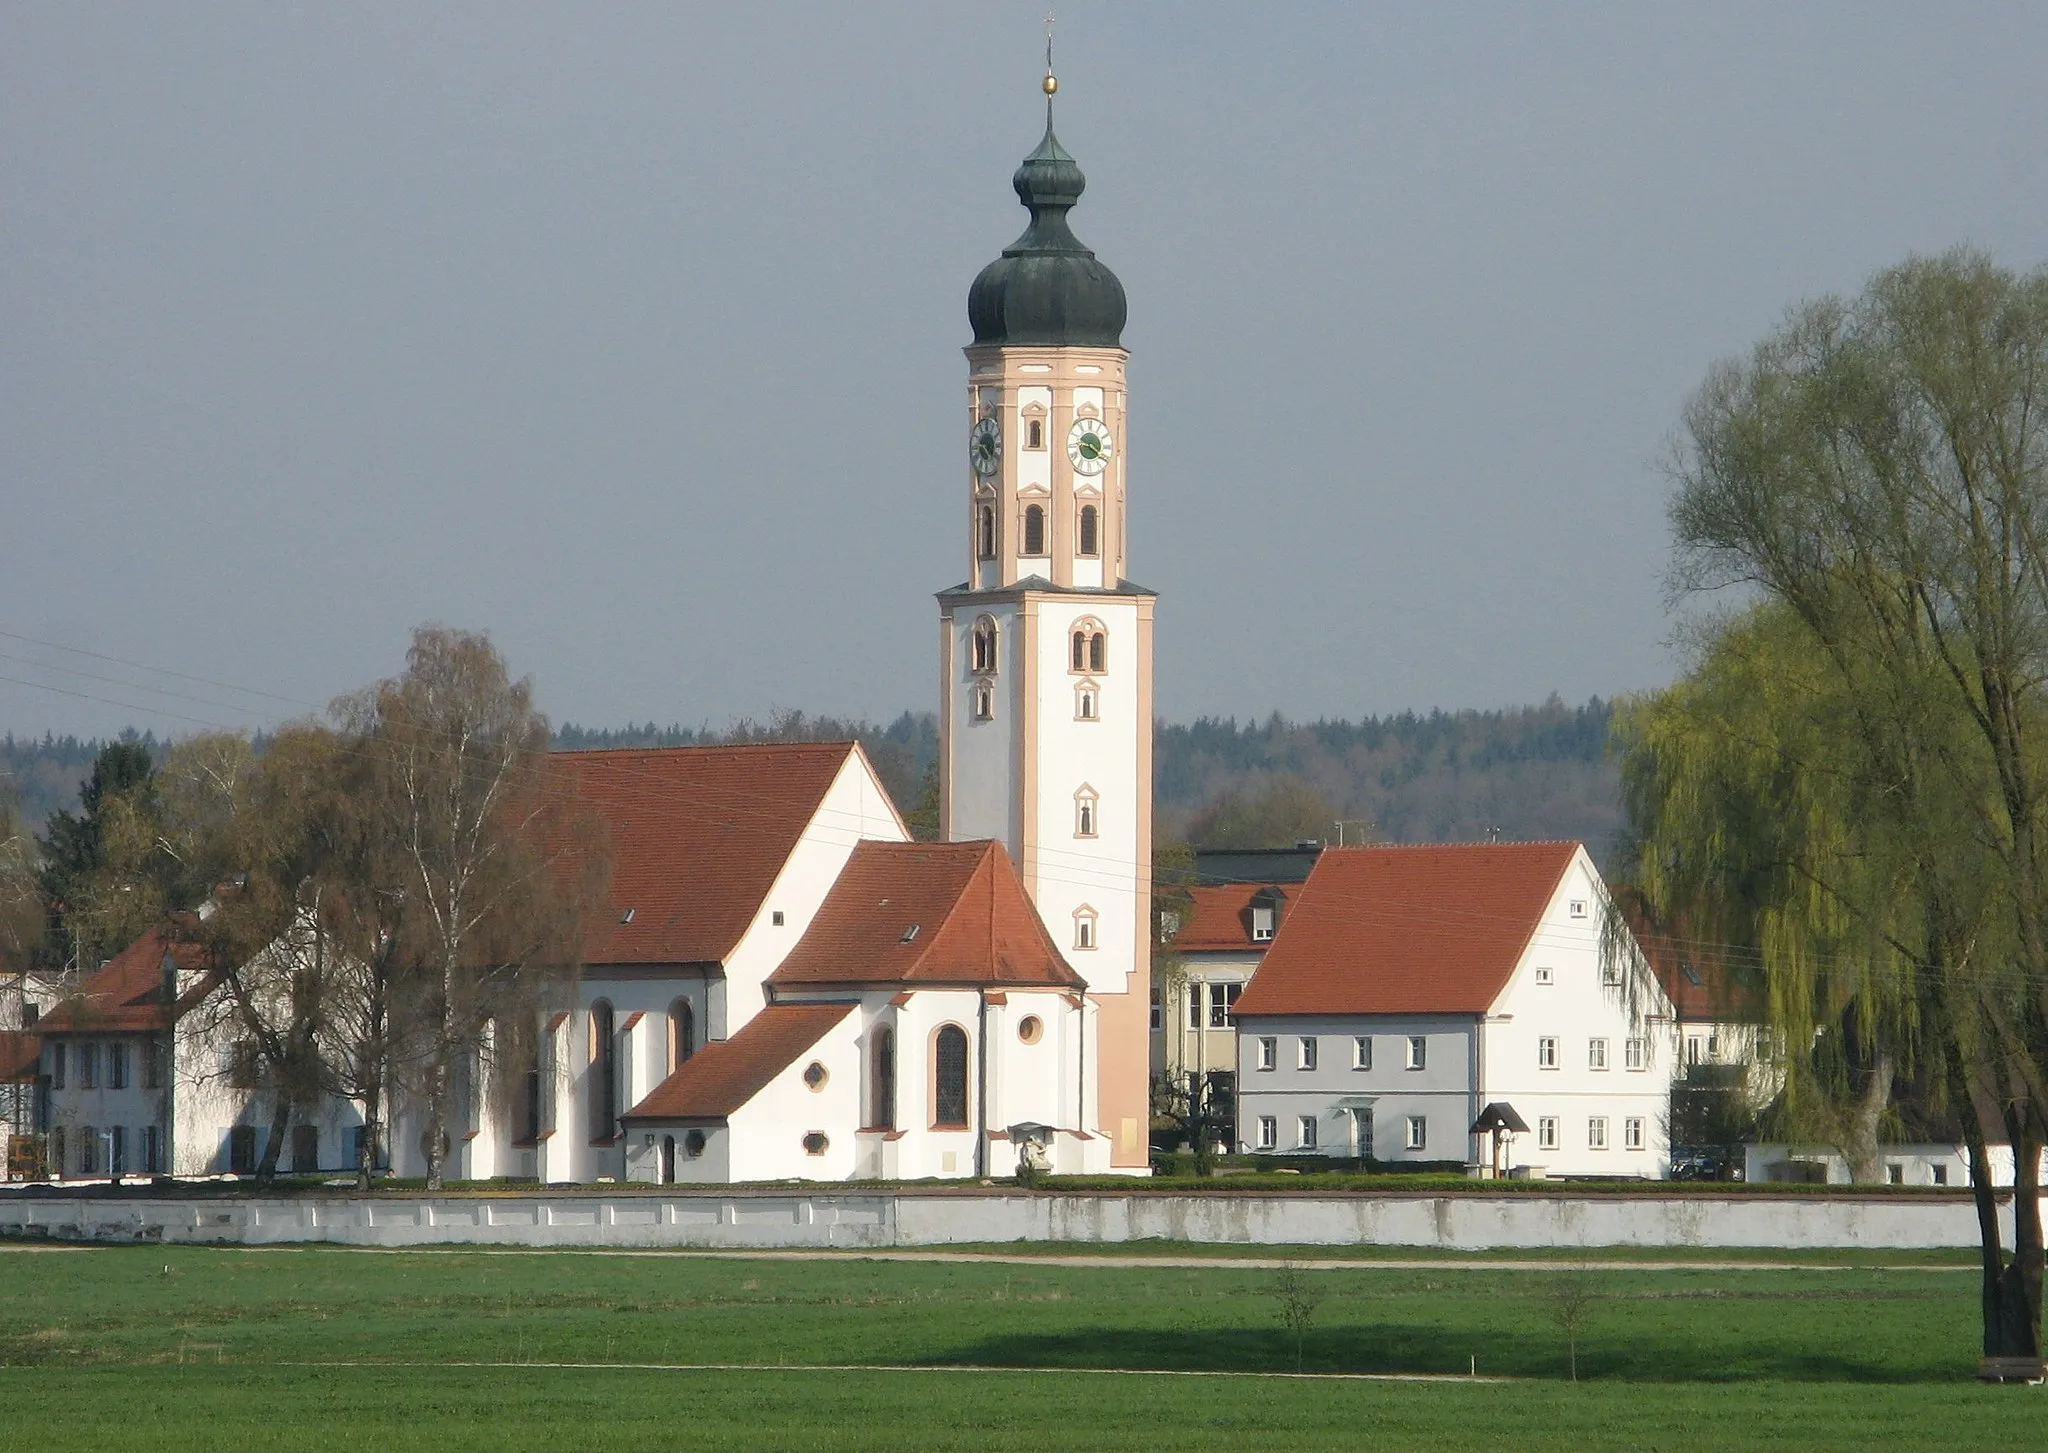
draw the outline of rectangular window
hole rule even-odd
[[[128,1082],[128,1046],[124,1043],[111,1043],[106,1048],[107,1086],[111,1089],[126,1089]]]
[[[1162,1004],[1160,988],[1155,984],[1151,989],[1150,1008],[1150,1028],[1155,1031],[1162,1029]]]
[[[127,1168],[125,1127],[116,1126],[107,1131],[109,1145],[108,1168],[109,1173],[117,1176],[125,1173]]]
[[[1554,1037],[1539,1037],[1537,1042],[1538,1066],[1542,1069],[1558,1069],[1558,1040]]]
[[[1375,1153],[1375,1138],[1374,1111],[1368,1107],[1351,1110],[1353,1145],[1353,1154],[1362,1158],[1373,1158]]]
[[[161,1127],[150,1125],[143,1129],[143,1162],[142,1169],[145,1173],[153,1175],[162,1174],[164,1170]]]
[[[1427,1125],[1425,1116],[1408,1116],[1406,1120],[1406,1149],[1410,1151],[1419,1151],[1427,1148]]]
[[[78,1169],[81,1174],[91,1175],[97,1173],[99,1168],[98,1161],[99,1136],[92,1126],[85,1126],[79,1135],[78,1156]]]
[[[1201,982],[1191,981],[1186,984],[1186,1026],[1191,1029],[1200,1029],[1203,1023],[1203,1010],[1204,986]]]
[[[1227,1029],[1233,1027],[1234,1022],[1233,1015],[1234,1005],[1241,993],[1242,985],[1235,983],[1218,983],[1209,985],[1209,1004],[1208,1023],[1211,1028]]]
[[[1569,907],[1569,916],[1573,919],[1584,919],[1588,917],[1588,908],[1586,900],[1570,900]]]
[[[1617,964],[1609,963],[1602,966],[1602,984],[1609,987],[1619,986],[1622,982],[1621,967]]]
[[[1948,1169],[1946,1165],[1936,1163],[1930,1167],[1932,1183],[1937,1186],[1946,1186],[1948,1182]]]
[[[1538,1118],[1538,1147],[1544,1150],[1557,1150],[1559,1141],[1559,1122],[1557,1117],[1546,1116]]]
[[[1084,912],[1077,914],[1075,921],[1075,948],[1083,950],[1093,950],[1096,946],[1096,920],[1092,913]]]
[[[1274,910],[1270,907],[1254,906],[1251,911],[1251,937],[1254,942],[1267,942],[1274,936]]]
[[[1702,1062],[1704,1052],[1705,1042],[1701,1036],[1688,1036],[1686,1043],[1687,1065],[1696,1065]]]
[[[1604,1071],[1608,1069],[1608,1041],[1604,1038],[1593,1038],[1588,1040],[1588,1068],[1597,1071]]]
[[[228,1083],[230,1088],[247,1090],[256,1088],[258,1076],[257,1067],[257,1047],[253,1041],[243,1040],[235,1043],[228,1051]]]
[[[1297,1069],[1312,1071],[1317,1068],[1317,1057],[1318,1041],[1313,1037],[1304,1036],[1298,1039],[1297,1060]]]
[[[1534,970],[1534,982],[1539,985],[1551,985],[1554,981],[1553,969],[1547,967],[1539,967]]]
[[[1608,1147],[1608,1119],[1602,1115],[1588,1118],[1587,1139],[1588,1149],[1605,1151]]]
[[[1353,1036],[1353,1070],[1368,1071],[1372,1070],[1372,1037],[1368,1035]]]
[[[1257,1053],[1256,1068],[1263,1071],[1275,1070],[1277,1058],[1277,1037],[1267,1036],[1257,1039]]]
[[[52,1046],[51,1077],[51,1088],[55,1090],[64,1090],[67,1084],[68,1045],[60,1040]]]
[[[291,1171],[296,1174],[310,1173],[319,1170],[318,1126],[302,1125],[292,1127],[291,1152]]]
[[[237,1174],[250,1174],[255,1171],[257,1163],[257,1132],[254,1126],[235,1126],[230,1129],[228,1139],[228,1171]]]
[[[163,1088],[164,1072],[164,1051],[162,1042],[152,1035],[142,1041],[142,1067],[144,1088],[154,1090]]]
[[[1097,836],[1097,804],[1095,798],[1083,797],[1077,800],[1076,836],[1088,838]]]
[[[1314,1149],[1317,1144],[1317,1119],[1313,1116],[1303,1115],[1298,1118],[1298,1147],[1304,1149]]]
[[[81,1089],[97,1089],[99,1056],[99,1045],[89,1042],[78,1045],[78,1081]]]
[[[1260,1116],[1257,1122],[1257,1135],[1256,1144],[1258,1149],[1267,1150],[1275,1148],[1277,1139],[1277,1116]]]
[[[1624,1121],[1624,1149],[1639,1151],[1645,1149],[1645,1120],[1640,1117],[1627,1117]]]
[[[1427,1042],[1425,1036],[1408,1036],[1407,1041],[1407,1050],[1406,1067],[1410,1070],[1421,1070],[1427,1067]]]
[[[1625,1040],[1624,1053],[1625,1068],[1630,1071],[1643,1071],[1646,1067],[1646,1041],[1640,1037],[1630,1037]]]

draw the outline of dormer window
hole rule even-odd
[[[998,627],[993,617],[985,614],[976,619],[970,634],[970,670],[979,675],[993,675],[997,669]]]
[[[1273,937],[1275,913],[1273,907],[1255,905],[1251,911],[1251,937],[1254,942],[1267,942]]]
[[[1272,941],[1277,929],[1285,896],[1278,888],[1266,887],[1255,892],[1250,900],[1247,922],[1251,940],[1257,944]]]

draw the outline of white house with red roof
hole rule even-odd
[[[1401,1161],[1491,1163],[1494,1143],[1474,1129],[1491,1108],[1503,1130],[1504,1166],[1538,1167],[1550,1175],[1660,1177],[1669,1169],[1665,1119],[1676,1052],[1669,999],[1627,939],[1618,955],[1602,956],[1607,889],[1582,845],[1574,842],[1327,848],[1293,900],[1254,976],[1237,1001],[1239,1149]]]

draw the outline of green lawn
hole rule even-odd
[[[460,1447],[1034,1448],[1389,1447],[1848,1447],[1906,1439],[2027,1442],[2048,1412],[2041,1390],[1976,1386],[1975,1278],[1954,1272],[1864,1268],[1803,1272],[1636,1269],[1619,1263],[1584,1273],[1398,1270],[1364,1264],[1305,1273],[1324,1295],[1302,1357],[1309,1371],[1497,1375],[1511,1383],[1396,1383],[1257,1377],[1126,1376],[1096,1369],[1273,1373],[1295,1366],[1271,1272],[1254,1269],[889,1263],[833,1258],[742,1262],[701,1256],[129,1248],[0,1252],[0,1357],[10,1425],[36,1429],[35,1448]],[[1545,1315],[1557,1275],[1581,1276],[1598,1297],[1580,1349],[1581,1385],[1566,1383],[1564,1341]],[[761,1370],[695,1373],[647,1364],[753,1363]],[[641,1364],[600,1369],[533,1366],[542,1363]],[[901,1370],[811,1371],[821,1363]],[[954,1372],[960,1366],[1073,1371]]]

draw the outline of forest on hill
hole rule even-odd
[[[1622,823],[1617,777],[1606,751],[1611,705],[1597,698],[1575,707],[1554,698],[1542,705],[1488,710],[1409,712],[1349,721],[1296,722],[1277,713],[1261,721],[1204,718],[1185,724],[1159,722],[1155,741],[1155,789],[1160,831],[1211,847],[1281,845],[1306,837],[1334,841],[1341,819],[1345,838],[1409,842],[1472,840],[1497,832],[1505,839],[1580,838],[1598,858],[1606,856]],[[898,804],[911,814],[927,796],[937,754],[937,721],[931,712],[905,712],[886,724],[793,712],[763,722],[741,721],[725,727],[646,724],[597,729],[566,723],[554,735],[557,749],[578,750],[801,740],[860,740]],[[0,792],[11,787],[27,822],[38,826],[53,812],[76,805],[78,787],[103,742],[72,737],[17,738],[0,736]],[[149,736],[135,737],[154,750],[166,745]]]

